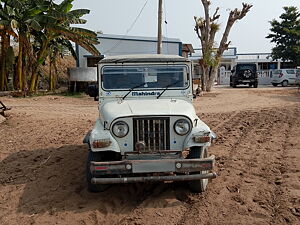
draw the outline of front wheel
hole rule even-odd
[[[208,152],[207,147],[200,147],[196,146],[190,148],[190,152],[187,158],[192,159],[207,158],[208,156]],[[189,187],[192,192],[199,193],[203,192],[206,190],[208,183],[208,179],[199,179],[201,180],[197,180],[191,181],[189,183]],[[206,174],[209,172],[207,171],[202,171],[198,172],[193,173],[195,174]]]
[[[237,85],[235,81],[233,79],[232,83],[232,87],[235,88],[236,88]]]
[[[259,87],[258,86],[258,82],[255,82],[253,86],[255,88]]]
[[[285,79],[282,83],[282,87],[284,87],[288,86],[288,81],[286,80]]]

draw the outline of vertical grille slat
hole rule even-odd
[[[170,143],[169,145],[170,140],[169,123],[170,123],[168,117],[158,118],[153,117],[155,118],[134,118],[133,121],[133,130],[134,136],[133,138],[134,144],[139,141],[143,141],[145,143],[146,147],[145,146],[145,151],[152,152],[157,152],[163,150],[170,150]]]

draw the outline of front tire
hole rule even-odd
[[[253,86],[255,87],[253,88],[258,88],[258,82],[255,82]]]
[[[288,85],[288,81],[286,80],[285,79],[282,83],[282,87],[287,87]]]
[[[235,81],[233,79],[232,83],[232,87],[235,88],[237,87],[235,86],[237,86]]]
[[[202,147],[196,146],[190,148],[190,152],[187,158],[192,159],[207,158],[208,156],[208,152],[207,147]],[[191,181],[189,183],[189,187],[192,192],[199,193],[203,192],[206,190],[208,183],[208,179],[199,179],[201,180],[197,180]],[[209,172],[207,171],[202,171],[198,172],[194,172],[197,174],[206,174]]]
[[[279,85],[276,83],[272,83],[273,86],[276,87]]]

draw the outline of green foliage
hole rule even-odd
[[[277,59],[281,59],[284,61],[291,61],[295,66],[300,65],[300,15],[299,10],[295,7],[284,7],[284,13],[280,15],[280,21],[274,19],[270,22],[271,26],[271,33],[265,38],[271,39],[271,42],[275,43],[275,47],[272,50],[272,58],[276,60]]]
[[[58,4],[51,0],[0,0],[0,36],[13,36],[18,43],[19,51],[18,60],[12,60],[13,63],[16,63],[16,73],[14,78],[15,88],[19,90],[24,90],[28,88],[33,92],[36,88],[40,65],[44,64],[47,57],[55,64],[55,57],[62,54],[66,49],[70,51],[75,59],[76,55],[72,45],[71,41],[76,43],[95,55],[100,54],[94,45],[99,43],[95,32],[85,29],[72,26],[78,24],[85,24],[87,20],[80,18],[91,11],[87,9],[78,9],[72,10],[74,0],[64,0]],[[0,77],[4,83],[6,78],[1,72]],[[9,57],[9,65],[11,62],[11,57]],[[30,79],[30,84],[25,83]],[[7,52],[11,55],[11,50]]]

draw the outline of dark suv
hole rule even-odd
[[[242,84],[247,85],[248,83],[249,87],[252,87],[257,88],[258,86],[258,81],[257,68],[256,64],[237,64],[233,69],[231,72],[232,72],[232,75],[230,77],[230,86],[235,88],[237,85]]]

